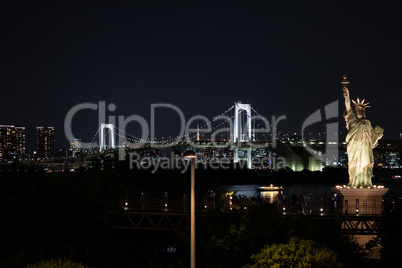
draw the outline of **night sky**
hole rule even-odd
[[[67,1],[43,4],[14,1],[1,7],[1,49],[0,72],[1,104],[0,123],[26,127],[28,151],[35,150],[35,126],[56,126],[56,148],[69,146],[64,134],[64,118],[71,107],[83,102],[97,103],[101,100],[117,105],[116,111],[107,115],[140,115],[149,121],[151,103],[165,102],[177,105],[188,118],[199,113],[210,118],[223,112],[238,100],[250,104],[260,113],[268,117],[286,115],[287,119],[278,126],[282,132],[300,132],[302,122],[313,112],[336,100],[340,101],[340,116],[344,109],[343,98],[340,82],[343,74],[348,74],[351,82],[349,89],[352,98],[361,97],[369,101],[373,106],[365,112],[373,126],[379,125],[385,129],[384,139],[398,139],[402,131],[401,120],[402,84],[401,80],[402,46],[400,15],[398,7],[377,2],[360,4],[342,3],[308,5],[307,1],[294,5],[287,1],[277,5],[271,1],[214,1],[158,2],[152,1],[118,4],[91,2],[84,4]],[[83,111],[74,117],[73,128],[75,136],[85,141],[91,140],[97,129],[98,117],[95,111]],[[172,110],[158,113],[156,136],[177,136],[178,118]],[[339,117],[339,129],[346,132],[344,119]]]

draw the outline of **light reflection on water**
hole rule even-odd
[[[332,183],[310,183],[298,184],[292,183],[294,184],[274,184],[274,186],[282,186],[284,189],[282,194],[286,197],[290,199],[295,190],[298,190],[298,194],[302,195],[306,195],[312,193],[315,197],[315,199],[328,196],[333,194],[331,188],[337,186]],[[278,193],[273,191],[273,192],[268,191],[262,192],[256,190],[257,187],[265,186],[269,186],[271,184],[246,184],[242,185],[224,185],[219,188],[233,191],[239,190],[235,195],[243,195],[249,198],[267,197],[271,197],[275,198]],[[389,192],[385,195],[385,199],[392,198],[396,198],[401,195],[402,191],[402,182],[394,181],[387,181],[389,182],[379,183],[389,188]]]
[[[265,198],[270,200],[270,203],[274,203],[273,202],[276,198],[279,193],[279,191],[261,191],[259,194],[259,195],[261,198]]]
[[[332,194],[331,187],[334,187],[336,185],[322,184],[291,184],[287,185],[285,184],[283,185],[273,185],[276,186],[282,186],[284,189],[282,194],[286,197],[290,197],[297,189],[299,194],[305,194],[312,193],[316,196],[326,196]],[[243,185],[226,185],[219,187],[222,189],[226,189],[232,191],[238,191],[235,195],[244,195],[250,198],[267,197],[271,197],[275,198],[279,192],[277,191],[263,191],[261,192],[256,190],[257,187],[264,186],[269,186],[262,184],[247,184]]]

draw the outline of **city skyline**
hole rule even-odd
[[[0,162],[12,162],[16,160],[20,161],[25,160],[32,157],[34,158],[38,157],[43,159],[52,158],[55,156],[55,152],[54,127],[36,127],[36,140],[35,147],[31,143],[29,147],[35,148],[33,151],[27,150],[27,139],[26,130],[25,126],[5,125],[0,125]]]
[[[27,150],[33,151],[35,126],[51,125],[56,127],[56,148],[65,148],[70,145],[63,132],[64,119],[69,109],[80,103],[97,103],[103,100],[118,107],[112,115],[129,115],[138,114],[149,120],[151,103],[170,103],[181,108],[187,118],[201,113],[211,119],[239,100],[249,103],[266,117],[287,115],[279,128],[284,133],[300,133],[302,122],[313,112],[336,100],[340,101],[338,122],[340,131],[344,131],[341,82],[342,74],[349,74],[351,98],[365,98],[374,106],[366,112],[373,125],[378,125],[385,129],[384,139],[398,140],[402,129],[395,118],[400,113],[399,106],[402,99],[401,82],[398,78],[402,56],[400,50],[401,38],[397,33],[397,11],[390,6],[347,4],[333,4],[289,6],[252,1],[245,3],[183,4],[152,3],[80,5],[76,7],[61,3],[50,5],[25,3],[9,4],[2,19],[4,27],[3,60],[0,65],[0,85],[6,92],[5,112],[0,115],[0,123],[26,126]],[[73,124],[75,137],[90,140],[98,127],[97,114],[91,111],[79,114]],[[157,114],[160,136],[174,135],[177,131],[174,113]],[[12,100],[18,100],[18,108]]]
[[[24,153],[32,154],[38,152],[38,128],[53,129],[53,136],[57,133],[54,126],[39,126],[34,127],[36,133],[29,129],[28,130],[29,135],[26,135],[26,126],[0,125],[0,126],[1,127],[5,127],[20,128],[24,130]],[[99,143],[100,139],[99,134],[100,127],[95,131],[95,135],[89,140],[83,140],[80,136],[70,140],[66,137],[61,136],[62,142],[57,143],[53,137],[53,150],[54,152],[71,148],[75,146],[71,146],[71,142],[77,142],[92,143],[92,147]],[[163,135],[155,136],[155,140],[153,141],[149,138],[146,140],[140,141],[138,136],[129,132],[124,132],[125,138],[123,145],[128,146],[127,142],[152,143],[164,142],[169,143],[174,147],[174,142],[178,136],[171,136]],[[325,121],[320,123],[319,126],[313,126],[313,130],[304,131],[304,141],[315,140],[327,140],[327,132],[321,127],[324,125]],[[253,127],[251,128],[253,137],[250,141],[272,141],[273,130],[268,131],[265,135],[261,133],[255,134],[255,130],[259,131],[260,125],[259,123],[257,128],[255,123],[252,123]],[[199,133],[195,132],[190,135],[188,134],[181,136],[181,140],[185,141],[189,137],[191,141],[195,141],[199,139],[202,141],[210,141],[212,131],[204,133]],[[280,127],[277,127],[275,136],[276,136],[278,140],[288,139],[294,137],[301,137],[301,132],[283,132]],[[340,123],[336,135],[337,141],[340,143],[344,142],[347,132],[342,129],[342,125]],[[226,141],[233,139],[233,133],[223,132],[225,133],[215,137],[217,141],[221,140]],[[402,141],[402,133],[399,133],[399,139],[396,135],[392,135],[397,138],[387,138],[383,140],[396,141]],[[117,141],[120,139],[119,138],[121,130],[116,130],[115,137]],[[25,139],[29,140],[36,139],[33,143],[26,144]],[[201,129],[206,127],[205,123]],[[256,119],[251,122],[258,122]],[[107,132],[107,137],[111,136]],[[64,144],[64,146],[59,146],[60,144]],[[119,142],[115,143],[120,146]],[[109,146],[109,142],[105,143]],[[200,126],[197,123],[197,128]]]

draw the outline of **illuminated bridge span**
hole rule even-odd
[[[231,151],[223,153],[227,156],[235,163],[246,160],[248,168],[253,168],[252,160],[256,158],[260,158],[272,153],[260,148],[277,147],[278,152],[277,156],[283,154],[289,167],[295,171],[304,169],[308,169],[313,171],[322,169],[323,163],[328,164],[338,164],[337,154],[338,150],[338,142],[334,140],[334,144],[318,142],[302,142],[300,136],[288,137],[286,147],[276,146],[279,142],[280,130],[277,134],[277,129],[276,125],[285,118],[278,118],[272,117],[270,122],[250,105],[237,102],[221,114],[213,118],[212,122],[205,122],[201,125],[197,124],[197,129],[191,131],[180,137],[170,137],[166,139],[153,140],[140,138],[132,135],[112,124],[101,124],[94,136],[90,144],[90,151],[94,152],[120,148],[128,148],[134,149],[146,146],[150,148],[167,147],[174,147],[180,145],[192,148],[206,148],[210,147],[221,148],[227,148]],[[328,144],[335,153],[329,156]],[[306,149],[311,157],[308,156],[306,161]],[[210,158],[222,157],[221,156],[207,156]],[[119,144],[116,143],[116,137],[119,141]],[[304,148],[302,153],[299,148]],[[325,160],[321,155],[325,155]],[[272,158],[271,154],[268,158]]]
[[[101,123],[91,142],[95,148],[97,147],[101,150],[108,148],[115,148],[114,136],[117,135],[121,138],[135,144],[156,144],[165,145],[174,144],[180,141],[220,140],[229,141],[234,143],[241,142],[257,141],[257,133],[265,132],[259,139],[268,140],[270,135],[269,131],[268,121],[260,114],[248,104],[243,104],[237,102],[221,114],[213,118],[212,122],[204,122],[202,126],[197,125],[197,129],[185,134],[180,137],[170,137],[167,139],[153,140],[140,138],[125,132],[114,125]],[[95,145],[95,141],[98,136],[100,142]],[[109,146],[106,145],[106,138],[109,137]],[[214,133],[220,133],[220,135],[210,136]],[[120,146],[125,146],[121,144]]]
[[[236,102],[220,115],[215,117],[211,122],[206,122],[202,125],[197,125],[197,129],[183,135],[184,136],[158,140],[143,139],[132,135],[112,124],[101,123],[90,144],[90,149],[95,150],[102,151],[119,147],[132,148],[139,148],[147,144],[154,147],[161,146],[165,147],[174,146],[181,142],[200,142],[202,140],[213,141],[215,146],[219,146],[219,141],[224,143],[226,147],[229,146],[234,149],[233,156],[233,161],[236,163],[243,159],[247,160],[248,168],[251,168],[251,147],[242,146],[243,143],[252,142],[266,142],[270,140],[276,140],[271,137],[277,137],[276,128],[269,124],[268,120],[260,114],[248,104]],[[248,152],[244,154],[239,153],[239,146]],[[115,142],[117,135],[121,144]]]

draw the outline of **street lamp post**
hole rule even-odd
[[[191,246],[191,268],[195,268],[195,160],[196,156],[194,152],[192,151],[186,151],[184,154],[184,158],[190,159],[191,163],[191,189],[190,196],[191,194],[190,209],[190,226],[191,224],[190,230],[191,236],[190,234]]]

